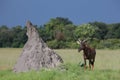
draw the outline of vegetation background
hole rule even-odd
[[[43,39],[49,46],[50,47],[54,49],[59,49],[72,48],[78,48],[79,45],[76,44],[77,39],[79,38],[86,39],[86,38],[89,39],[88,45],[89,44],[93,47],[97,48],[98,49],[103,49],[107,48],[112,49],[119,49],[120,47],[120,23],[113,23],[109,24],[102,22],[91,22],[84,24],[77,25],[73,24],[73,22],[67,18],[59,17],[55,17],[57,18],[51,18],[48,23],[47,23],[43,25],[34,25],[38,30],[40,35]],[[4,25],[0,26],[0,47],[3,48],[9,47],[10,48],[22,48],[25,43],[27,40],[26,32],[26,28],[25,26],[17,25],[19,26],[14,26],[10,28],[8,26]]]

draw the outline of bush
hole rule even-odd
[[[118,39],[109,39],[105,40],[94,40],[91,42],[90,43],[91,46],[96,48],[99,49],[106,49],[104,48],[113,49],[119,49],[120,47],[120,40]]]
[[[47,43],[50,48],[55,49],[57,48],[58,44],[57,45],[57,40],[52,40],[54,41],[48,41]]]
[[[75,42],[66,42],[66,46],[68,47],[65,48],[75,49],[79,47],[79,45]]]
[[[55,40],[51,41],[48,41],[47,43],[50,48],[55,49],[59,49],[64,48],[62,49],[66,48],[66,45],[64,41],[60,41]]]
[[[88,40],[88,44],[92,47],[98,49],[106,49],[104,48],[113,49],[120,49],[120,40],[118,39],[110,39],[104,40],[94,39],[89,41]],[[78,48],[79,46],[76,42],[72,42],[71,40],[71,42],[61,41],[54,40],[52,41],[48,41],[47,43],[50,48],[57,49],[63,49],[67,48],[74,49]]]
[[[73,49],[78,48],[79,45],[75,42],[71,42],[61,41],[54,40],[52,41],[48,41],[47,43],[50,48],[55,49],[64,49],[68,48]]]
[[[118,39],[109,39],[105,41],[104,40],[104,44],[106,48],[115,49],[116,49],[120,48],[120,40]]]

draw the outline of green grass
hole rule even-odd
[[[95,67],[94,71],[88,70],[90,69],[84,70],[83,68],[79,67],[79,62],[83,62],[82,53],[83,52],[78,53],[76,49],[65,49],[55,50],[63,59],[64,60],[64,64],[62,65],[60,65],[66,69],[67,70],[60,70],[59,68],[48,70],[34,71],[32,71],[24,73],[16,73],[12,72],[12,69],[17,59],[22,51],[22,49],[5,48],[1,48],[0,51],[0,80],[119,80],[120,78],[120,54],[120,50],[97,50],[96,60],[95,63]]]

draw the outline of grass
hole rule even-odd
[[[35,72],[36,71],[32,71],[24,73],[16,73],[12,72],[12,69],[22,50],[23,49],[13,48],[1,48],[0,51],[0,80],[119,80],[120,78],[120,57],[120,50],[97,50],[96,60],[95,64],[95,68],[94,71],[88,70],[84,70],[83,68],[79,67],[79,62],[83,62],[82,55],[83,55],[82,52],[78,53],[76,49],[65,49],[55,50],[63,59],[64,60],[64,64],[61,66],[63,66],[68,70],[51,69],[53,70],[43,70]]]
[[[7,68],[11,69],[15,63],[22,50],[23,49],[13,48],[0,48],[0,70],[3,69],[9,69]]]
[[[105,49],[107,50],[99,50],[95,51],[97,52],[96,56],[95,65],[95,69],[100,70],[105,70],[103,69],[107,70],[105,69],[116,70],[120,70],[120,50],[109,50]],[[78,64],[80,62],[84,62],[83,59],[83,52],[78,53],[76,49],[71,50],[70,48],[69,50],[67,49],[68,50],[63,49],[61,50],[55,50],[58,54],[59,52],[59,54],[63,59],[65,63]]]

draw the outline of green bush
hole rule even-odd
[[[104,48],[111,49],[120,49],[120,40],[118,39],[109,39],[105,40],[93,39],[94,40],[89,40],[88,43],[88,45],[94,48],[99,49],[106,49]],[[72,42],[62,41],[52,40],[54,41],[48,41],[47,43],[50,48],[57,49],[66,49],[64,48],[75,49],[79,47],[79,45],[75,42],[70,41]]]
[[[66,45],[64,41],[60,41],[55,40],[51,41],[48,41],[47,43],[50,48],[55,49],[59,49],[64,48],[62,49],[66,48]]]
[[[50,48],[55,49],[64,49],[68,48],[73,49],[80,47],[79,46],[76,42],[72,42],[60,41],[54,40],[52,41],[48,41],[47,43]]]
[[[55,49],[57,48],[58,44],[57,45],[57,40],[52,40],[54,41],[48,41],[47,43],[50,48]]]
[[[79,45],[75,42],[66,42],[66,46],[68,47],[65,48],[75,49],[79,47]]]
[[[119,49],[120,47],[120,40],[118,39],[109,39],[105,40],[94,40],[91,42],[90,43],[91,46],[96,48],[99,49],[106,49],[104,48],[113,49]]]

